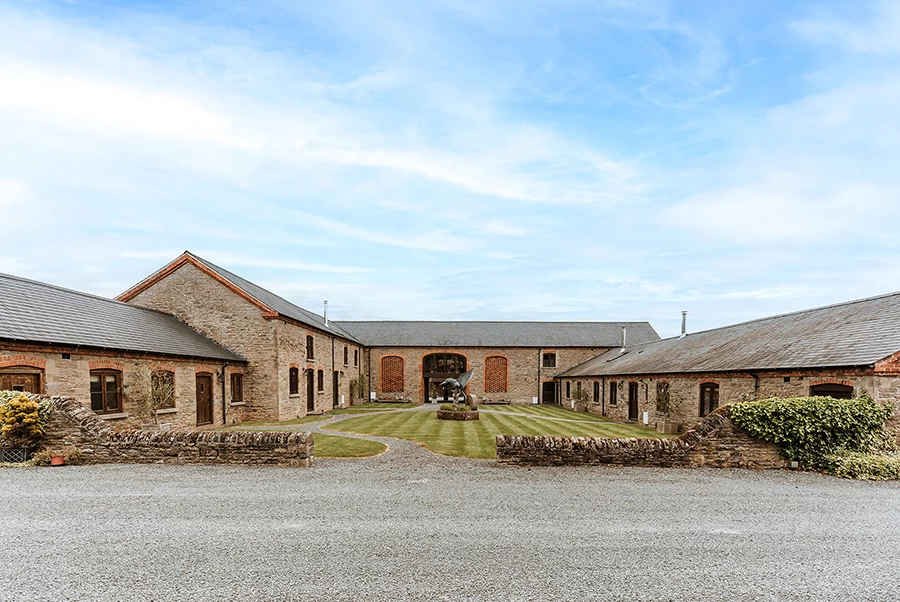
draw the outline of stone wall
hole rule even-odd
[[[305,416],[307,412],[307,400],[304,370],[323,371],[323,387],[320,391],[316,382],[314,413],[332,408],[334,398],[333,373],[337,370],[339,377],[338,404],[343,394],[345,402],[349,406],[349,381],[356,377],[360,367],[352,367],[354,352],[361,350],[358,345],[314,328],[265,314],[260,307],[188,261],[128,299],[129,303],[170,313],[211,339],[248,359],[248,364],[244,372],[244,403],[229,406],[229,423],[241,420],[285,420]],[[300,393],[290,394],[289,375],[292,366],[301,369]],[[314,358],[307,358],[306,335],[314,336]],[[343,347],[348,345],[348,366],[343,365]]]
[[[308,412],[306,373],[311,370],[314,376],[314,413],[320,413],[335,407],[335,396],[339,407],[343,401],[344,405],[350,405],[350,381],[361,375],[361,366],[353,366],[354,352],[361,349],[358,344],[289,322],[278,322],[276,329],[278,377],[279,420],[305,416]],[[299,393],[291,395],[289,377],[291,367],[297,367],[300,371]],[[313,336],[314,358],[307,357],[306,336]],[[318,370],[323,371],[323,388],[318,389]],[[335,395],[333,376],[336,371],[338,375],[338,387]],[[343,363],[345,345],[347,349],[348,364]]]
[[[423,403],[425,399],[423,369],[423,360],[426,355],[437,353],[454,353],[466,356],[468,369],[474,369],[474,375],[467,388],[467,393],[476,395],[481,402],[506,402],[514,404],[532,404],[535,397],[541,400],[541,387],[543,382],[554,382],[555,375],[607,350],[607,348],[543,348],[443,347],[374,347],[367,350],[371,377],[370,386],[379,400]],[[508,390],[504,392],[486,392],[484,384],[485,372],[484,368],[485,358],[498,355],[507,359],[508,373]],[[404,390],[400,392],[384,392],[381,387],[381,359],[387,356],[401,356],[404,360]],[[542,353],[556,353],[557,367],[547,368],[542,367]]]
[[[757,469],[782,468],[786,465],[776,445],[755,439],[733,424],[729,407],[721,407],[676,439],[650,438],[646,439],[630,438],[613,439],[583,437],[513,436],[498,435],[496,439],[496,463],[506,465],[549,466],[609,465],[625,466],[747,468]]]
[[[227,422],[246,420],[272,420],[277,418],[277,394],[275,381],[272,377],[277,371],[274,322],[264,318],[260,309],[192,264],[186,263],[174,271],[128,300],[128,303],[152,309],[173,315],[207,337],[248,359],[244,372],[244,402],[234,405],[229,402]],[[220,398],[215,413],[218,425],[222,423]],[[214,386],[217,396],[221,396],[220,386]],[[226,392],[230,402],[230,392]]]
[[[79,451],[87,464],[116,463],[221,464],[240,465],[311,466],[313,458],[313,436],[309,433],[231,433],[210,431],[180,430],[166,432],[116,431],[93,412],[73,398],[62,396],[50,397],[52,410],[48,424],[44,447],[52,452],[71,448]]]

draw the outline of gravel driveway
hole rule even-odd
[[[853,482],[805,473],[623,468],[497,468],[489,461],[448,458],[397,449],[369,460],[317,459],[315,467],[299,469],[120,465],[34,469],[0,469],[0,543],[0,600],[882,600],[900,599],[900,484]]]

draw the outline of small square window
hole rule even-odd
[[[544,353],[542,360],[542,367],[547,368],[555,368],[557,364],[557,359],[555,353]]]

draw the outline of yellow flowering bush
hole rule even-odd
[[[46,414],[40,403],[29,399],[25,394],[20,394],[0,404],[0,439],[5,444],[11,447],[33,447],[40,441],[44,434],[46,422]]]

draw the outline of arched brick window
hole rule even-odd
[[[507,358],[499,356],[490,356],[485,359],[484,382],[484,388],[485,392],[508,392],[508,362]]]
[[[384,392],[400,392],[404,391],[404,361],[402,357],[396,356],[384,356],[381,361],[381,390]]]

